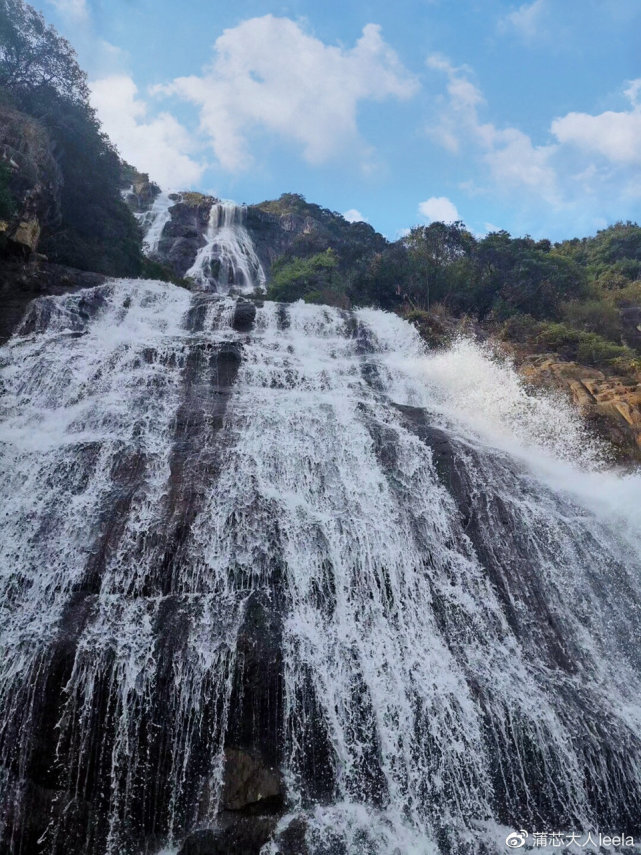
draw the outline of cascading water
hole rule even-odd
[[[205,290],[213,290],[222,294],[235,293],[244,294],[263,289],[266,279],[261,263],[256,254],[251,238],[244,225],[245,207],[229,201],[213,202],[210,212],[207,231],[205,237],[206,243],[201,247],[191,268],[186,272],[185,276],[192,279]]]
[[[155,198],[149,210],[136,215],[144,233],[143,248],[147,255],[153,256],[157,253],[164,229],[171,218],[170,208],[176,203],[176,198],[171,199],[169,193],[161,192]]]
[[[19,332],[2,351],[2,529],[0,682],[3,852],[93,855],[175,851],[193,828],[216,828],[230,750],[252,748],[283,773],[286,797],[262,851],[320,855],[491,855],[505,852],[508,831],[615,831],[641,836],[641,548],[637,477],[598,471],[598,453],[564,404],[528,395],[511,370],[465,339],[446,352],[429,355],[414,329],[396,316],[373,310],[346,311],[311,305],[252,304],[153,282],[115,281],[93,290],[34,301]],[[305,843],[286,850],[284,841],[296,826]]]

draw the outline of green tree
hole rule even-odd
[[[622,287],[621,280],[631,281],[641,278],[641,227],[637,224],[629,221],[625,223],[618,222],[605,229],[599,230],[594,237],[565,241],[555,246],[555,252],[570,257],[585,268],[591,279],[606,288],[612,289]]]
[[[326,289],[335,289],[338,284],[336,273],[338,262],[336,254],[331,248],[307,258],[297,258],[283,261],[272,269],[272,276],[267,295],[269,299],[286,302],[291,302],[311,296]]]
[[[41,14],[21,0],[0,0],[0,85],[16,95],[26,90],[31,91],[42,87],[52,88],[69,100],[85,103],[89,97],[86,76],[78,65],[75,52],[69,43],[57,33],[53,27],[47,25]]]
[[[61,223],[43,233],[41,247],[51,260],[77,267],[119,276],[138,275],[142,264],[141,237],[136,220],[119,193],[121,159],[101,128],[94,111],[86,104],[67,100],[55,92],[40,90],[33,93],[29,100],[31,110],[40,116],[55,144],[56,158],[63,174],[63,182],[60,193]]]
[[[420,308],[428,308],[432,304],[438,302],[455,303],[460,304],[462,294],[470,285],[474,277],[474,270],[470,262],[476,247],[476,240],[470,232],[466,230],[462,222],[458,221],[452,224],[437,222],[413,228],[403,242],[408,252],[408,260],[410,272],[406,290],[410,301]]]
[[[407,299],[407,289],[410,278],[409,254],[401,241],[387,246],[380,251],[374,252],[356,272],[349,290],[351,302],[360,305],[372,305],[387,309],[393,309]]]
[[[536,318],[559,318],[563,302],[584,296],[588,292],[586,272],[572,259],[562,254],[550,251],[547,240],[538,244],[529,237],[512,239],[506,231],[499,231],[487,235],[478,245],[476,260],[479,270],[477,313],[481,319],[491,312],[500,317],[506,317],[517,312],[529,314]]]

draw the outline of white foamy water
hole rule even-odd
[[[143,242],[143,248],[146,254],[152,256],[157,253],[164,229],[171,218],[170,208],[177,202],[170,198],[170,194],[166,192],[161,192],[155,198],[149,210],[136,216],[143,230],[144,235]]]
[[[210,212],[205,245],[200,249],[192,266],[185,274],[186,278],[190,278],[203,288],[223,294],[231,293],[244,294],[263,289],[266,281],[265,273],[255,251],[251,237],[244,226],[245,208],[231,201],[221,201],[213,204]]]
[[[641,811],[641,653],[641,523],[629,506],[639,497],[639,478],[601,470],[599,452],[572,411],[558,400],[526,391],[511,367],[468,340],[431,356],[412,327],[396,316],[368,309],[349,313],[321,306],[263,304],[250,331],[236,331],[236,301],[151,282],[117,281],[92,291],[35,301],[19,334],[2,350],[2,563],[0,567],[0,746],[10,760],[0,805],[17,853],[24,827],[25,798],[34,732],[43,731],[37,700],[47,673],[62,673],[62,686],[49,683],[55,707],[59,796],[52,809],[46,852],[69,853],[67,840],[83,840],[74,851],[97,855],[177,849],[189,830],[215,825],[225,757],[242,705],[235,690],[246,654],[246,617],[258,601],[273,616],[281,665],[278,742],[288,807],[275,836],[302,818],[310,855],[427,855],[503,853],[509,829],[636,829]],[[100,821],[84,822],[75,805],[98,803]],[[263,852],[278,852],[276,839]]]

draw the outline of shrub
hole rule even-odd
[[[563,323],[542,322],[538,324],[534,331],[534,341],[538,349],[555,351],[566,358],[598,367],[611,367],[625,363],[635,363],[637,359],[636,354],[627,346],[616,344],[593,332],[587,332],[574,329]]]
[[[591,299],[583,302],[575,301],[565,304],[562,308],[563,319],[574,328],[589,332],[593,332],[605,338],[615,342],[620,342],[622,333],[619,311],[613,304],[602,299]]]
[[[338,262],[336,254],[333,250],[329,249],[324,252],[316,254],[308,258],[296,258],[276,264],[272,270],[272,278],[268,288],[267,295],[268,299],[285,302],[292,302],[314,293],[319,293],[328,288],[335,292],[338,283],[336,273]]]

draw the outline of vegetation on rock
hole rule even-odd
[[[341,280],[337,272],[338,262],[336,252],[330,248],[307,258],[294,258],[288,261],[282,261],[274,265],[271,272],[271,280],[267,295],[269,299],[285,302],[290,302],[300,299],[311,302],[334,304],[333,295],[341,295]]]
[[[5,163],[0,163],[0,219],[4,219],[13,215],[15,208],[15,203],[10,190],[10,181],[11,173],[9,168]]]
[[[298,194],[285,194],[277,200],[257,206],[280,217],[305,217],[305,231],[272,266],[268,297],[284,301],[302,299],[342,306],[371,305],[398,311],[426,330],[433,324],[427,317],[433,313],[473,319],[506,339],[525,344],[534,352],[554,351],[565,357],[590,365],[635,372],[641,364],[641,331],[625,315],[641,305],[641,228],[634,223],[617,223],[592,237],[556,243],[527,237],[513,238],[505,231],[493,232],[478,240],[461,222],[446,224],[439,222],[414,228],[401,240],[389,243],[364,224],[350,224],[340,215],[311,204]]]

